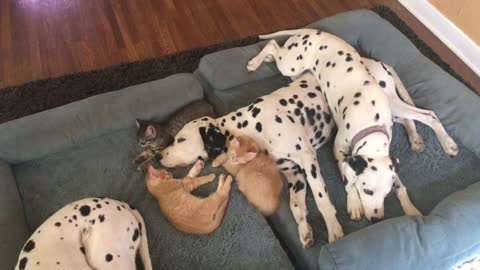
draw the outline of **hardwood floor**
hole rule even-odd
[[[448,63],[476,89],[480,89],[480,79],[442,43],[397,2],[392,0],[343,0],[339,1],[319,0],[139,0],[132,1],[123,0],[0,0],[0,88],[39,79],[54,77],[69,73],[96,69],[124,62],[129,62],[161,56],[225,41],[239,39],[252,35],[300,26],[337,13],[360,8],[369,8],[378,4],[388,5],[395,12]]]

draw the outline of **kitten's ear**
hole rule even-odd
[[[155,127],[152,125],[148,125],[150,126],[147,126],[145,133],[145,137],[148,139],[154,139],[156,136],[157,135]]]
[[[250,152],[250,151],[244,155],[243,158],[245,162],[248,162],[252,160],[257,156],[257,152]]]
[[[157,170],[150,164],[148,167],[147,172],[150,177],[156,178],[160,177],[160,172]]]
[[[230,144],[230,147],[237,148],[241,147],[240,146],[240,144],[236,137],[235,137],[231,140]]]
[[[250,141],[247,149],[247,152],[252,153],[256,154],[255,155],[256,157],[256,155],[259,151],[259,149],[256,143],[252,141],[251,142]]]

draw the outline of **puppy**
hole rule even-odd
[[[25,244],[19,256],[19,260],[16,266],[15,270],[41,270],[64,269],[87,270],[95,269],[128,270],[136,270],[135,257],[138,250],[145,270],[152,270],[151,262],[148,247],[145,223],[139,212],[133,209],[125,203],[111,199],[88,198],[71,203],[58,211],[45,221],[36,231]]]
[[[266,151],[261,151],[254,140],[246,136],[238,136],[231,140],[227,153],[221,154],[216,160],[211,163],[213,167],[223,166],[230,174],[234,175],[238,183],[239,190],[245,195],[249,202],[257,208],[263,215],[268,216],[273,214],[278,208],[280,204],[280,195],[282,188],[282,180],[275,161],[270,157]]]
[[[172,175],[166,171],[161,169],[156,169],[150,165],[146,177],[146,182],[149,192],[157,199],[160,209],[165,216],[175,227],[179,231],[189,234],[208,234],[214,231],[221,225],[228,202],[232,179],[231,176],[220,175],[217,191],[206,198],[199,198],[190,193],[201,185],[214,181],[215,175],[211,174],[207,176],[197,177],[204,165],[203,161],[198,161],[191,170],[186,179],[181,180],[173,179]]]

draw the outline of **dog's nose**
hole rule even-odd
[[[155,155],[153,159],[155,162],[159,162],[162,158],[162,155],[159,153],[155,154]]]
[[[377,223],[383,220],[383,218],[376,217],[372,217],[370,220],[372,223],[373,224]]]

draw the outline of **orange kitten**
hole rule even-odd
[[[238,183],[239,189],[246,197],[262,214],[267,216],[273,214],[278,209],[280,202],[280,195],[283,182],[275,162],[267,153],[260,151],[258,146],[253,139],[245,136],[238,136],[231,141],[229,146],[228,153],[220,155],[212,164],[213,168],[222,165],[231,174],[235,176]]]
[[[207,176],[196,177],[203,168],[203,161],[198,161],[190,171],[187,177],[182,180],[175,180],[170,173],[162,169],[156,169],[149,165],[146,177],[146,183],[149,191],[157,200],[161,210],[167,219],[181,232],[192,234],[207,234],[212,232],[218,228],[222,222],[229,198],[229,194],[231,187],[232,177],[228,176],[220,175],[217,191],[206,198],[199,198],[190,193],[201,185],[214,181],[215,175],[211,174]]]

